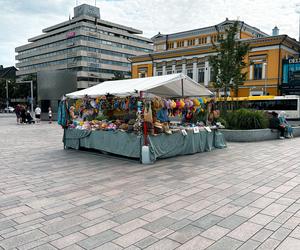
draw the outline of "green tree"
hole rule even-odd
[[[213,43],[213,48],[217,51],[217,55],[211,56],[209,60],[211,65],[214,72],[214,77],[213,81],[214,87],[217,90],[218,94],[220,90],[224,90],[224,96],[225,104],[227,101],[227,91],[232,90],[237,97],[239,85],[240,87],[246,79],[247,73],[244,69],[245,69],[247,65],[244,60],[246,55],[249,51],[249,44],[236,39],[238,32],[239,26],[239,22],[235,21],[229,28],[225,30],[225,36],[220,34],[218,31],[218,43]],[[224,108],[227,109],[227,103]]]

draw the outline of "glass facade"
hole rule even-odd
[[[282,79],[281,89],[282,93],[288,95],[288,94],[293,95],[300,95],[300,60],[298,59],[286,59],[288,60],[283,60]]]

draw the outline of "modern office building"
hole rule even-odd
[[[133,28],[100,19],[100,11],[97,7],[84,4],[74,8],[74,17],[69,20],[44,29],[43,34],[29,39],[27,44],[16,48],[16,66],[19,70],[16,75],[20,77],[31,75],[35,75],[39,72],[58,70],[64,70],[76,72],[77,80],[77,88],[81,89],[115,77],[131,78],[131,66],[128,58],[132,56],[153,52],[152,40],[140,36],[143,32]]]
[[[216,25],[172,34],[164,35],[160,33],[152,38],[154,43],[154,53],[136,56],[132,58],[132,74],[133,78],[169,74],[183,72],[196,81],[205,85],[214,91],[212,80],[212,69],[209,64],[209,57],[216,54],[212,42],[217,43],[217,34],[225,36],[225,30],[235,21],[226,19],[225,21]],[[243,85],[239,87],[238,96],[262,95],[266,94],[273,95],[280,95],[282,87],[282,74],[283,60],[297,56],[300,50],[300,43],[286,35],[279,35],[279,30],[276,26],[270,36],[257,28],[251,26],[239,20],[239,30],[236,39],[250,44],[250,50],[245,59],[247,65],[247,79]],[[228,92],[227,95],[233,94]],[[221,91],[221,95],[225,93]]]

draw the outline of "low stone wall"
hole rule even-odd
[[[221,129],[220,131],[222,132],[227,142],[251,142],[269,140],[274,140],[279,138],[279,133],[277,130],[265,129],[242,130],[241,130],[237,130]],[[300,126],[296,127],[293,127],[293,133],[294,137],[299,137],[300,135]]]

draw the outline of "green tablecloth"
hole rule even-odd
[[[223,136],[221,132],[215,131],[209,132],[205,131],[201,131],[195,134],[191,131],[188,131],[186,136],[184,136],[180,133],[175,133],[171,135],[161,134],[157,136],[149,136],[149,140],[151,155],[151,160],[155,160],[159,158],[167,158],[172,157],[178,155],[184,155],[197,153],[201,152],[210,151],[214,148],[222,148],[226,147],[226,143]]]
[[[135,158],[140,158],[141,150],[141,137],[135,134],[118,131],[87,131],[89,134],[82,135],[84,130],[72,129],[65,129],[64,140],[65,147],[79,149],[80,147],[99,150],[114,154]],[[73,139],[77,137],[77,140]]]
[[[141,147],[144,139],[133,133],[129,133],[118,131],[89,131],[74,129],[66,129],[64,135],[63,139],[65,147],[70,148],[79,149],[80,147],[99,150],[128,157],[137,158],[141,158]],[[149,143],[151,156],[151,160],[155,161],[156,159],[172,157],[171,156],[192,154],[200,152],[210,151],[215,148],[223,148],[227,146],[222,133],[216,130],[211,131],[213,132],[201,131],[195,134],[191,131],[188,131],[186,136],[183,136],[180,132],[170,135],[162,134],[155,136],[149,136]]]

